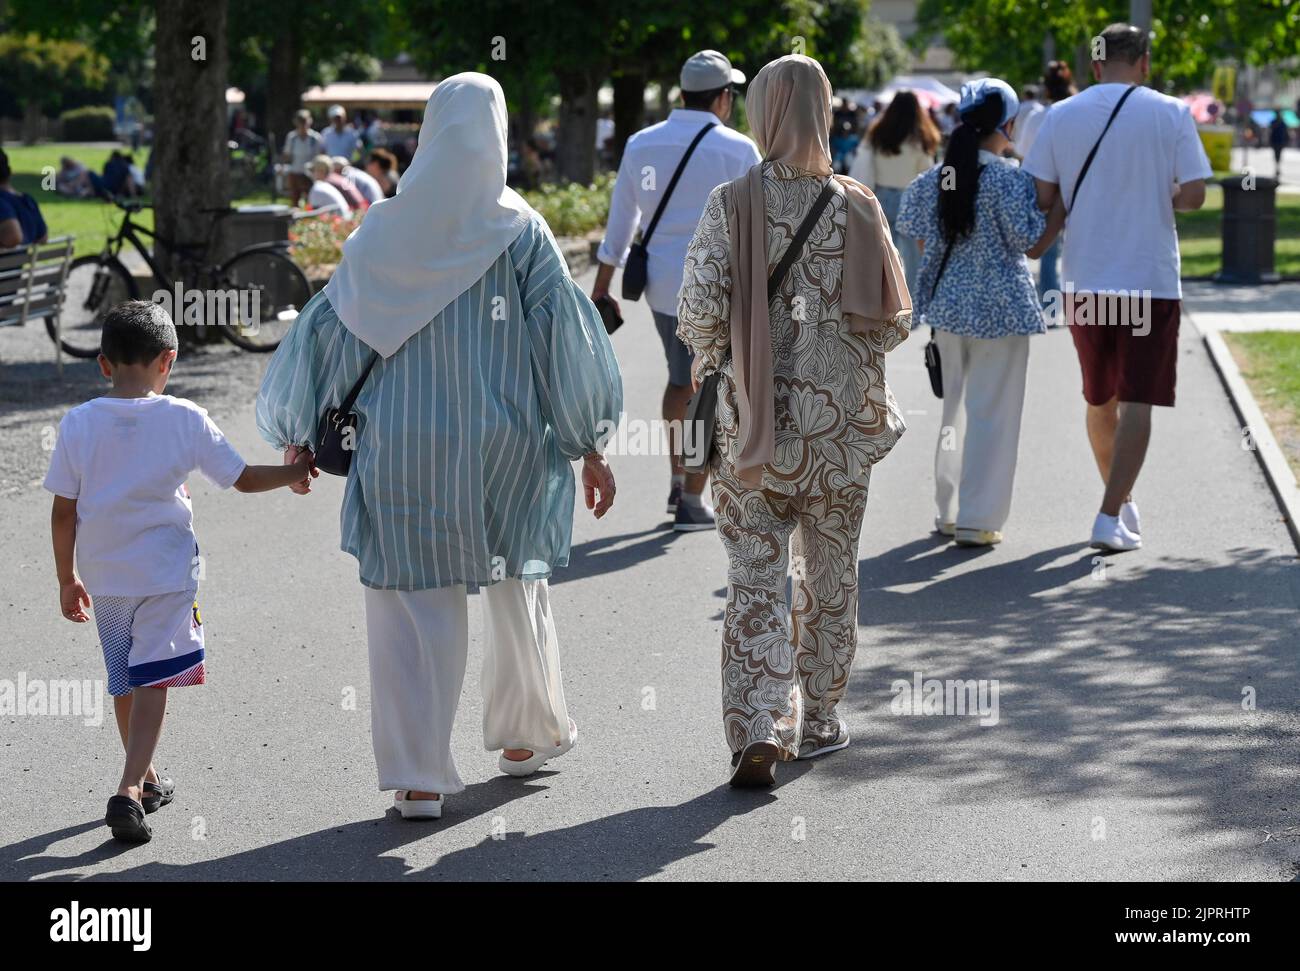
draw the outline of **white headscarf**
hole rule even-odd
[[[503,92],[497,81],[487,75],[466,72],[440,82],[427,103],[415,153],[394,197],[373,204],[343,246],[343,259],[324,291],[344,327],[386,359],[465,291],[478,281],[527,225],[532,209],[507,185],[507,115]]]

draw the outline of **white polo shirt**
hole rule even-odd
[[[1102,82],[1053,105],[1044,115],[1022,168],[1040,180],[1058,184],[1067,205],[1074,203],[1064,235],[1061,276],[1063,288],[1091,292],[1110,290],[1149,291],[1152,298],[1181,299],[1180,258],[1172,199],[1180,184],[1213,176],[1187,103],[1141,86],[1129,97],[1100,145],[1076,203],[1075,188],[1083,163],[1128,85]]]
[[[712,189],[740,177],[762,158],[751,139],[721,123],[710,111],[674,109],[665,121],[642,130],[628,140],[614,187],[606,233],[596,256],[603,263],[622,267],[637,229],[645,230],[687,147],[705,124],[715,123],[716,127],[703,138],[689,160],[657,226],[648,249],[648,280],[645,297],[652,310],[675,317],[687,249]]]

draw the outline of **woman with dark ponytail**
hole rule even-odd
[[[943,163],[916,179],[904,194],[898,220],[899,231],[918,239],[924,251],[914,302],[918,316],[932,327],[940,355],[943,396],[943,420],[936,455],[936,529],[961,545],[986,546],[1000,542],[1009,512],[1017,455],[1030,336],[1046,330],[1026,255],[1041,255],[1058,232],[1065,216],[1059,205],[1049,216],[1039,210],[1034,179],[1006,158],[1019,102],[1013,90],[1001,79],[987,78],[963,86],[959,113],[961,122],[952,133]]]

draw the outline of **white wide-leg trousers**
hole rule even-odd
[[[371,679],[372,736],[380,790],[411,790],[453,794],[464,790],[451,750],[451,735],[465,674],[468,645],[467,592],[463,585],[416,591],[364,589]],[[548,752],[569,739],[569,721],[562,688],[558,644],[549,606],[547,582],[509,579],[482,588],[485,628],[484,659],[481,682],[484,704],[484,740],[487,751],[513,748]]]
[[[942,426],[935,453],[936,502],[938,519],[957,527],[1001,531],[1010,512],[1024,399],[1030,336],[1020,335],[991,339],[971,338],[936,330],[943,380]]]

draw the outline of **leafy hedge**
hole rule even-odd
[[[114,127],[116,118],[115,112],[111,107],[101,106],[90,106],[65,111],[60,116],[62,127],[62,140],[72,142],[111,141],[115,139]]]
[[[522,192],[524,199],[545,218],[555,236],[579,236],[604,227],[608,217],[609,203],[615,176],[612,172],[599,175],[591,186],[573,184],[544,186],[537,190]]]

